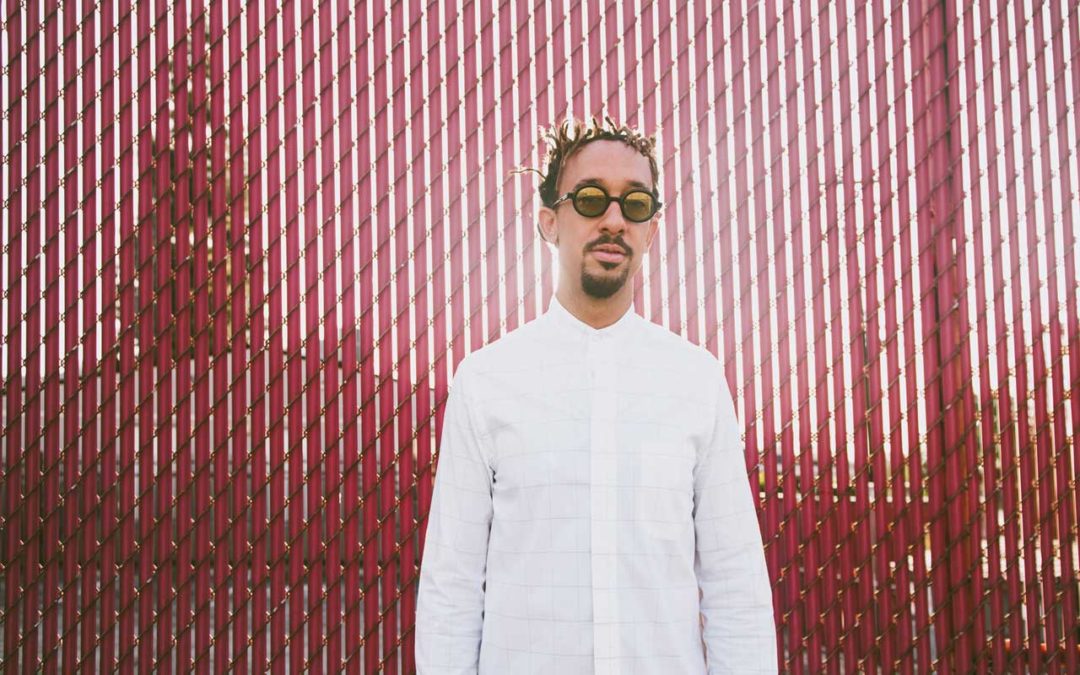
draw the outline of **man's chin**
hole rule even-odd
[[[615,268],[607,273],[593,274],[583,270],[581,278],[582,288],[586,295],[600,299],[606,299],[617,293],[625,284],[628,278],[629,270],[627,265],[621,272]],[[617,263],[613,266],[617,268],[621,263]]]

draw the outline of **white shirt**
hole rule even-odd
[[[420,673],[518,674],[522,673],[587,674],[776,673],[777,649],[771,589],[736,416],[720,363],[709,352],[629,311],[613,325],[597,330],[573,316],[553,297],[546,313],[461,361],[448,397],[420,576],[416,631],[416,662]]]

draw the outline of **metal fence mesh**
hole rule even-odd
[[[0,477],[0,650],[5,670],[411,672],[417,572],[449,377],[460,358],[542,313],[553,290],[554,259],[535,237],[535,184],[510,170],[542,162],[535,129],[563,117],[608,114],[657,133],[661,163],[662,228],[635,287],[636,311],[706,347],[723,361],[744,427],[748,473],[757,490],[784,671],[1080,672],[1079,617],[1080,277],[1080,10],[1071,2],[669,3],[399,2],[6,2],[3,17],[3,204]]]

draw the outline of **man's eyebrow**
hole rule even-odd
[[[576,190],[585,185],[603,185],[603,179],[592,177],[580,179],[574,186],[571,191]],[[652,188],[648,184],[635,180],[626,181],[630,187],[640,188],[642,189],[649,190]]]

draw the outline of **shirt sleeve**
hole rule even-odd
[[[420,675],[477,673],[483,617],[487,552],[492,510],[492,477],[473,418],[462,362],[448,396],[419,580],[415,644],[417,669]]]
[[[739,427],[731,395],[721,373],[714,426],[710,442],[702,448],[694,475],[695,570],[700,591],[704,642],[709,675],[728,673],[774,673],[778,672],[776,632],[771,588],[758,520],[744,456]]]

